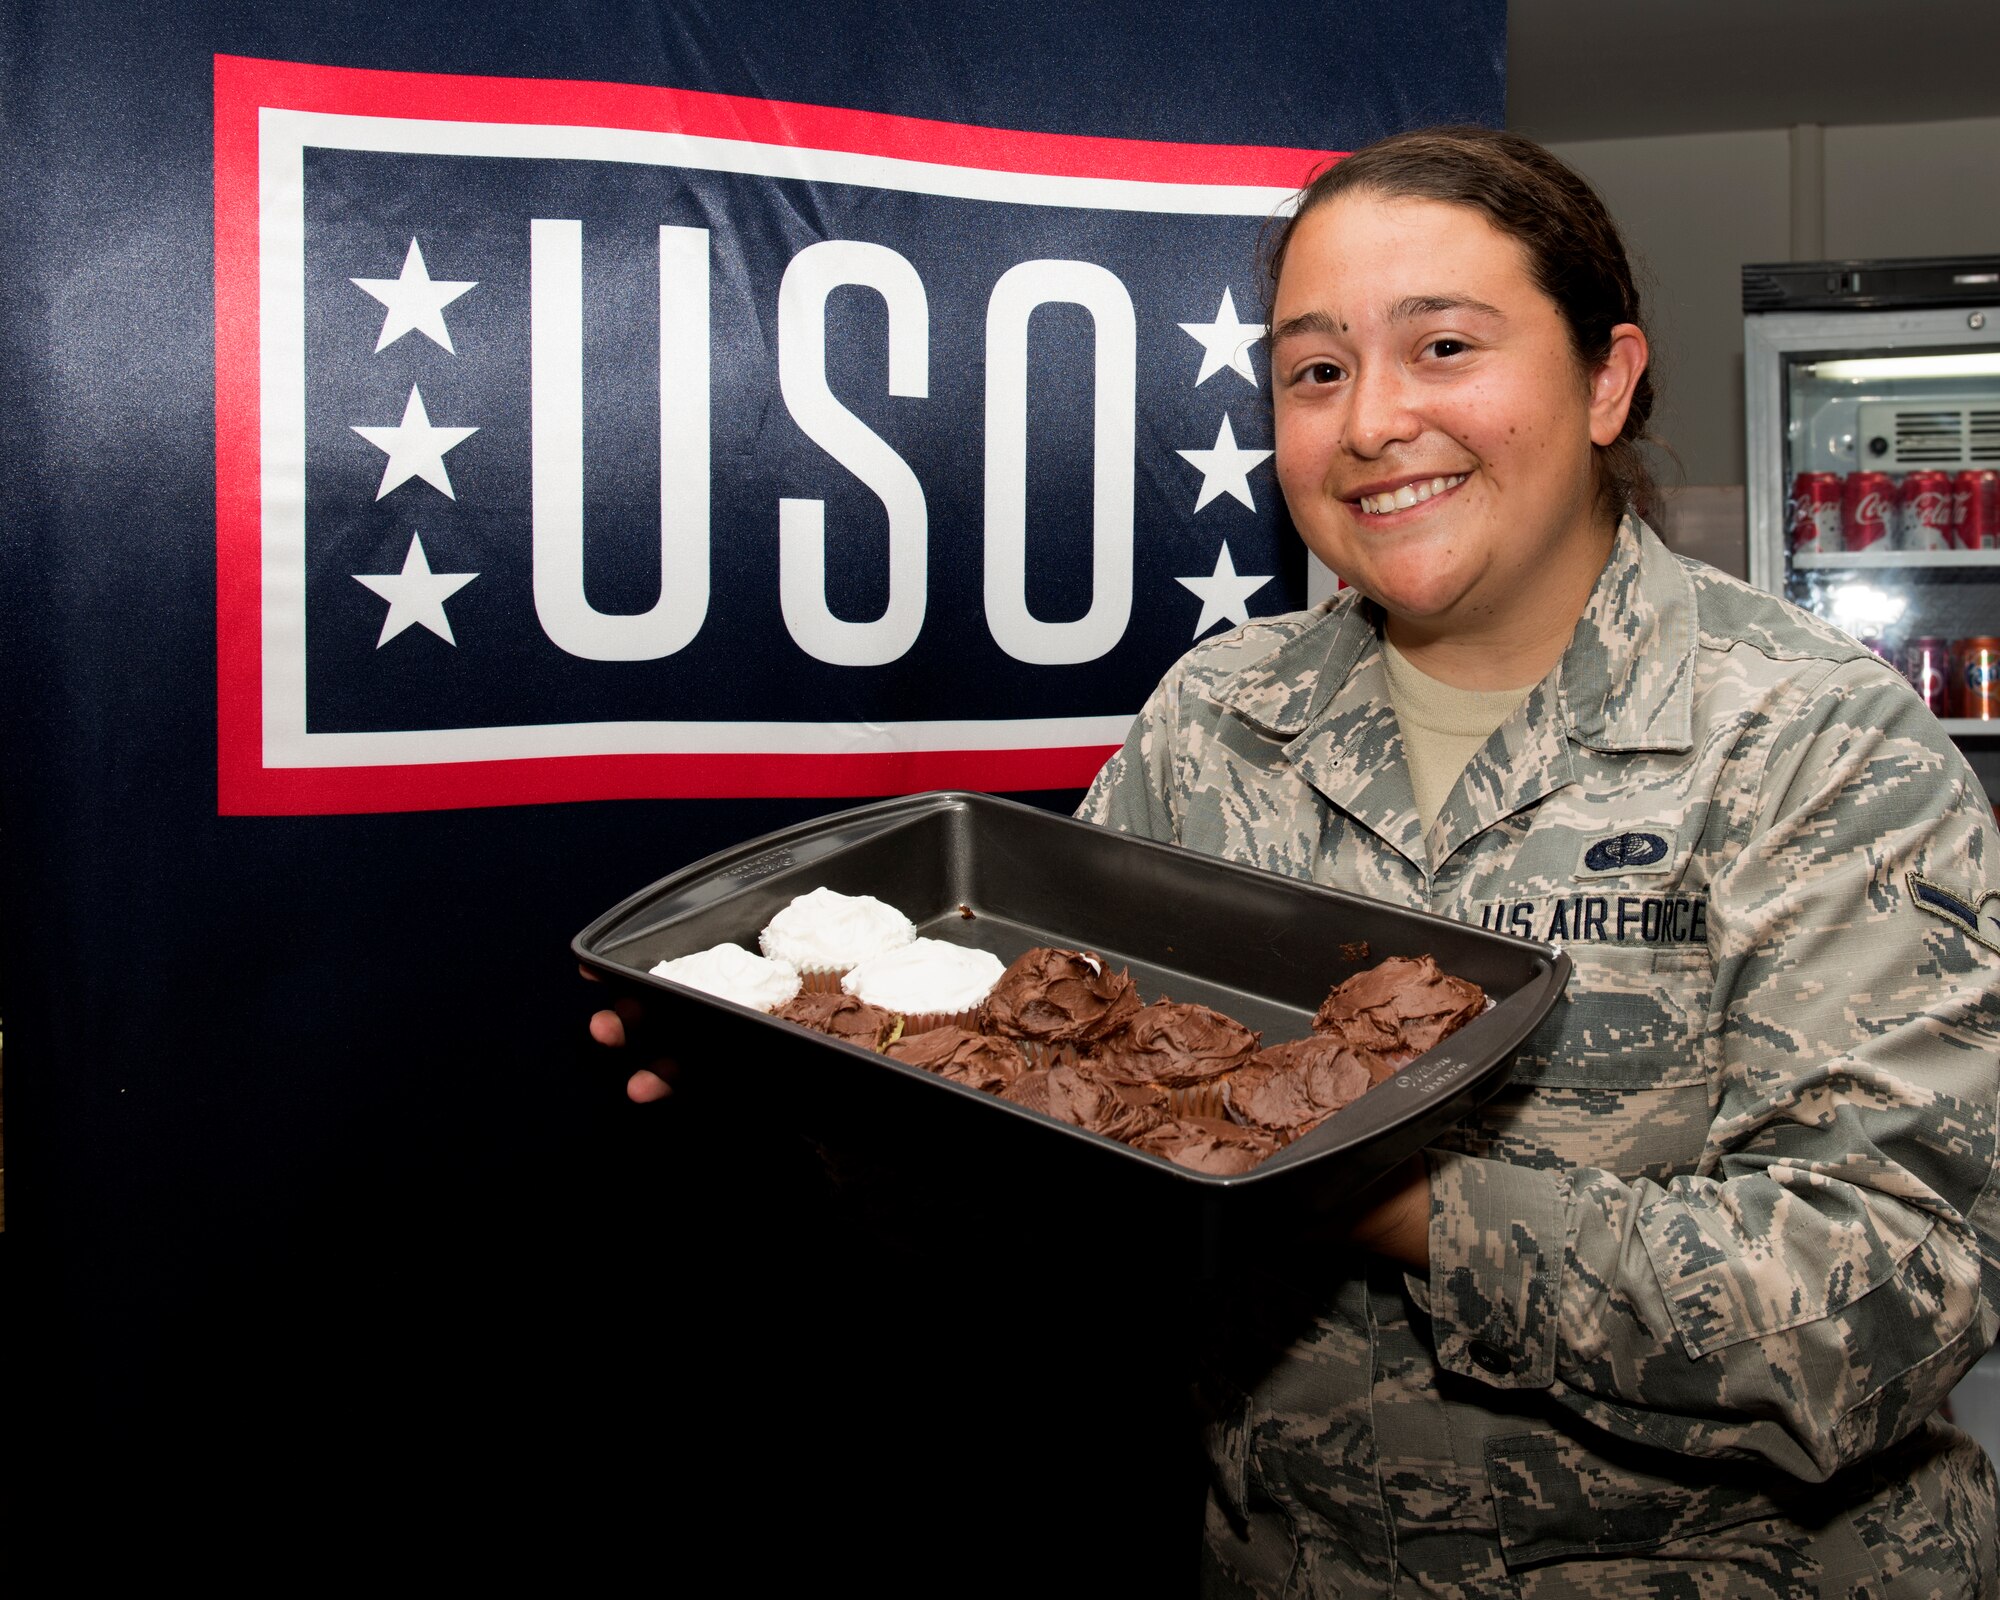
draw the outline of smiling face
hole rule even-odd
[[[1320,559],[1388,612],[1392,637],[1407,650],[1476,645],[1496,668],[1512,655],[1530,683],[1560,654],[1608,556],[1617,519],[1599,506],[1592,446],[1617,439],[1645,353],[1644,335],[1626,324],[1613,331],[1611,358],[1595,373],[1582,370],[1560,309],[1534,282],[1522,247],[1469,207],[1354,190],[1309,211],[1290,234],[1275,298],[1271,342],[1278,475],[1296,526]]]

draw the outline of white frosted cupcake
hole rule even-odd
[[[798,995],[801,985],[799,974],[789,964],[759,956],[738,945],[726,943],[677,959],[661,961],[650,969],[651,974],[754,1009],[769,1013]]]
[[[797,897],[775,915],[759,935],[759,945],[766,957],[785,962],[796,969],[807,992],[840,993],[840,979],[858,963],[910,943],[915,937],[915,927],[903,913],[873,896],[849,896],[822,886]]]
[[[904,1015],[906,1035],[945,1025],[974,1029],[978,1009],[1006,969],[995,954],[933,939],[920,938],[857,964],[841,981],[841,988],[863,1001]]]

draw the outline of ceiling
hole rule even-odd
[[[1508,0],[1508,126],[1545,141],[1570,141],[1819,124],[1897,123],[2000,116],[2000,0],[1679,0]]]

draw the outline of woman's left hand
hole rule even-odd
[[[1358,1215],[1349,1231],[1350,1241],[1422,1274],[1429,1271],[1430,1184],[1425,1160],[1419,1153],[1380,1182],[1372,1205]]]

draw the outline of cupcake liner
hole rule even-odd
[[[947,1013],[905,1013],[903,1032],[905,1036],[945,1026],[954,1026],[970,1031],[977,1031],[978,1007]]]
[[[813,993],[842,993],[841,981],[852,968],[848,967],[799,969],[803,991]]]
[[[1167,1105],[1172,1115],[1183,1119],[1192,1118],[1213,1121],[1230,1121],[1226,1081],[1218,1078],[1186,1087],[1172,1088],[1166,1091]]]
[[[1074,1065],[1079,1057],[1074,1046],[1066,1042],[1014,1039],[1014,1043],[1028,1066],[1034,1069],[1046,1069],[1061,1065]]]

